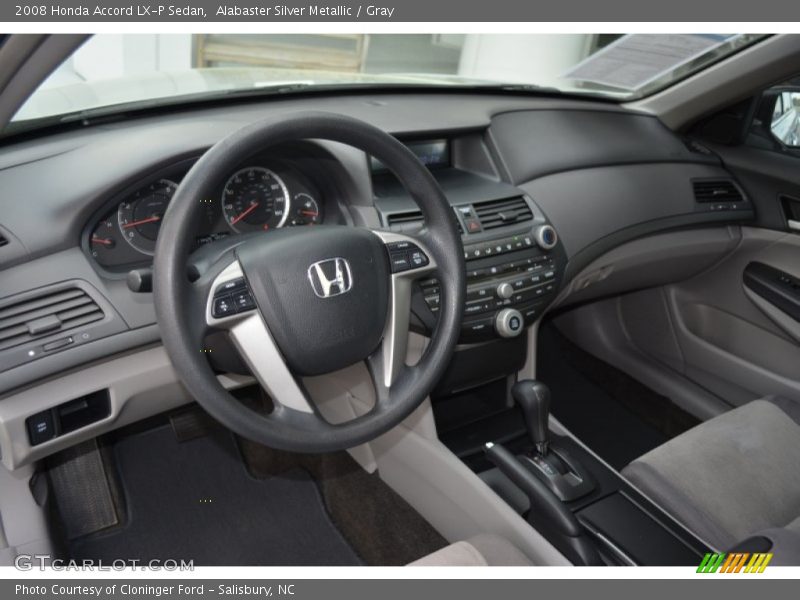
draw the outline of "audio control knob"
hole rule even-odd
[[[497,332],[501,337],[510,338],[518,336],[524,328],[524,320],[522,315],[517,309],[507,308],[498,312],[495,318],[495,327]]]
[[[496,289],[496,294],[499,298],[503,299],[507,299],[511,297],[514,293],[514,289],[510,283],[505,282],[498,285]]]
[[[550,225],[541,225],[536,228],[533,235],[537,243],[542,249],[549,250],[555,247],[558,241],[558,237],[555,229]]]

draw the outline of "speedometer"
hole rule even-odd
[[[256,231],[264,231],[274,228],[282,227],[286,222],[290,209],[290,198],[285,182],[277,175],[268,169],[260,167],[249,167],[237,171],[227,182],[222,193],[222,207],[225,220],[234,231],[241,233]]]

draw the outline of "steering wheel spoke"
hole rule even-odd
[[[255,377],[277,406],[308,414],[315,414],[314,409],[284,360],[261,314],[257,309],[251,293],[247,286],[240,263],[235,259],[217,275],[210,287],[206,306],[205,319],[208,326],[215,329],[227,330],[235,346]]]
[[[398,233],[379,230],[372,230],[384,242],[389,256],[391,269],[390,296],[390,305],[381,345],[378,351],[369,358],[370,367],[375,383],[378,400],[385,396],[404,368],[407,349],[410,317],[412,285],[414,281],[427,276],[437,268],[431,253],[420,239]]]

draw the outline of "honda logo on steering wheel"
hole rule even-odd
[[[336,258],[328,259],[314,263],[308,268],[308,277],[312,287],[316,295],[321,298],[329,298],[343,294],[351,290],[353,282],[349,263],[346,259],[338,257]]]

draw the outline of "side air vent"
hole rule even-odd
[[[387,219],[387,222],[390,230],[398,232],[403,232],[416,231],[422,228],[423,222],[423,217],[421,211],[410,211],[406,212],[390,214]]]
[[[514,198],[477,203],[473,205],[477,216],[484,231],[532,220],[533,216],[532,211],[523,197],[516,197]]]
[[[26,343],[41,337],[62,331],[67,331],[103,319],[104,315],[103,311],[85,291],[76,287],[41,294],[0,308],[0,350]]]
[[[693,185],[694,193],[696,202],[702,203],[719,202],[740,202],[744,200],[743,194],[732,180],[694,180]]]

